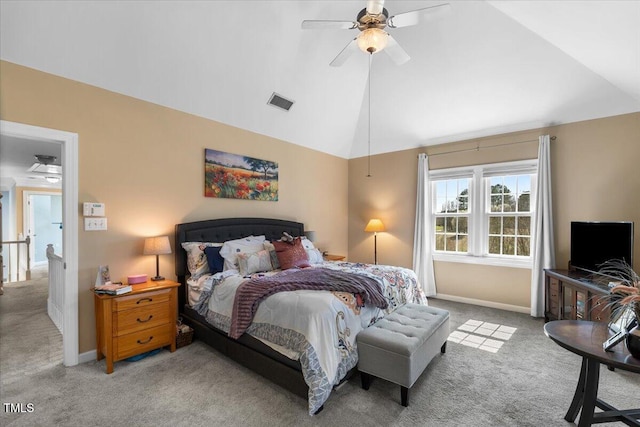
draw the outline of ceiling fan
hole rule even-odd
[[[31,179],[44,179],[50,183],[56,183],[60,181],[62,172],[62,167],[54,163],[57,159],[57,156],[36,154],[34,156],[36,160],[35,163],[26,171],[34,174],[27,177]]]
[[[357,29],[361,32],[336,56],[330,64],[332,66],[340,66],[348,59],[353,52],[359,48],[364,52],[371,54],[384,50],[398,66],[406,62],[410,59],[406,51],[399,45],[391,35],[383,30],[387,27],[392,28],[400,28],[415,25],[438,14],[449,10],[451,4],[447,3],[410,11],[389,17],[389,13],[384,7],[384,0],[368,0],[365,8],[359,12],[355,21],[323,20],[303,20],[301,29]]]

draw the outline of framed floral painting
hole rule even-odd
[[[205,148],[205,197],[242,199],[251,200],[278,201],[278,163],[272,161],[259,159]]]

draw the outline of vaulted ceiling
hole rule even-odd
[[[346,158],[365,156],[369,149],[368,54],[358,51],[339,68],[328,64],[357,34],[358,30],[301,30],[301,21],[311,19],[355,20],[366,1],[117,1],[1,1],[0,6],[0,57],[5,60]],[[412,59],[403,65],[395,65],[383,51],[372,56],[370,150],[375,154],[469,138],[640,111],[640,1],[451,1],[450,12],[412,27],[387,29]],[[385,7],[393,15],[446,2],[386,0]],[[296,102],[288,113],[266,104],[273,91]]]

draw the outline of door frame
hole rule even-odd
[[[78,179],[78,134],[70,132],[19,123],[0,120],[0,134],[10,136],[39,140],[62,145],[62,157],[61,162],[63,171],[62,182],[63,212],[63,258],[65,270],[64,279],[63,336],[63,365],[68,366],[74,366],[78,364],[79,358],[78,305]]]

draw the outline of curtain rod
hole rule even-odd
[[[428,154],[429,157],[455,153],[473,151],[478,151],[481,149],[492,148],[503,147],[511,145],[515,145],[524,143],[537,142],[539,139],[533,139],[531,140],[519,141],[510,143],[489,145],[481,146],[479,144],[474,148],[455,150],[444,152],[432,154]],[[551,136],[549,139],[553,141],[556,140],[556,136]]]

